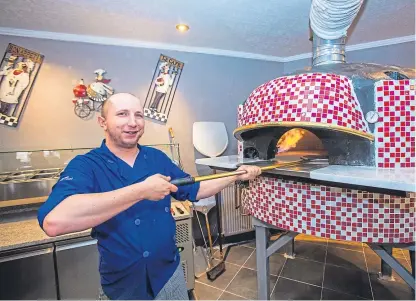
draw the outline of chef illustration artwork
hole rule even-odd
[[[30,82],[30,73],[34,67],[34,63],[30,60],[18,62],[16,68],[13,68],[15,62],[17,58],[16,56],[11,56],[8,61],[8,64],[0,72],[0,76],[4,77],[1,84],[0,89],[0,106],[1,104],[0,113],[5,115],[9,115],[10,106],[18,104],[19,98],[28,86]]]
[[[160,75],[156,78],[155,82],[156,88],[155,87],[156,93],[155,98],[154,98],[152,103],[150,104],[149,109],[157,111],[160,101],[166,94],[168,90],[173,84],[175,78],[176,72],[169,74],[169,67],[168,63],[165,62],[161,64],[159,68],[161,71]]]

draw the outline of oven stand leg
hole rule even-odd
[[[252,218],[252,223],[255,228],[256,242],[256,253],[257,275],[258,300],[270,300],[270,288],[269,257],[283,247],[290,243],[292,244],[295,238],[298,233],[294,232],[288,232],[283,234],[276,240],[272,243],[269,243],[269,228],[278,229],[253,217]]]
[[[261,226],[255,226],[256,244],[256,255],[257,275],[258,297],[259,300],[270,300],[270,286],[269,275],[270,277],[269,268],[269,259],[267,255],[267,249],[269,234],[269,229]]]
[[[386,262],[382,259],[381,262],[381,271],[379,274],[380,281],[381,280],[392,281],[394,281],[393,277],[392,276],[392,267]],[[393,247],[391,246],[383,246],[383,248],[387,254],[391,257],[392,257]]]
[[[295,241],[293,238],[290,243],[287,244],[287,248],[286,249],[287,251],[284,256],[287,258],[291,259],[295,259]]]
[[[414,290],[415,290],[415,277],[410,274],[392,255],[390,251],[389,253],[389,247],[388,247],[384,245],[368,244],[382,260],[382,270],[381,279],[383,279],[383,264],[387,263],[392,269],[396,271],[399,276]]]

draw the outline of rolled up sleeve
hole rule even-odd
[[[43,223],[46,216],[60,203],[68,197],[77,194],[94,193],[94,181],[95,181],[91,165],[86,162],[80,155],[72,159],[61,175],[59,179],[53,187],[51,192],[44,204],[38,209],[38,221],[41,228],[43,229]]]

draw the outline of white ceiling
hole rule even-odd
[[[210,0],[206,1],[192,0],[0,0],[0,33],[9,34],[15,32],[22,35],[20,31],[10,31],[11,28],[113,38],[148,43],[161,43],[165,46],[172,45],[198,50],[214,51],[218,50],[233,53],[244,53],[283,58],[311,52],[311,43],[309,39],[309,20],[310,0]],[[397,38],[393,41],[414,40],[415,30],[415,0],[366,0],[355,23],[349,30],[348,45],[353,45]],[[191,26],[188,33],[177,32],[174,25],[183,21]],[[35,36],[43,34],[36,31]]]

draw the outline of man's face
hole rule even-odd
[[[144,118],[143,108],[139,100],[132,95],[126,94],[121,94],[119,95],[114,95],[109,103],[107,104],[105,116],[99,118],[100,125],[103,127],[106,133],[106,139],[111,141],[115,146],[122,148],[132,148],[137,147],[137,143],[144,132],[145,123]]]

